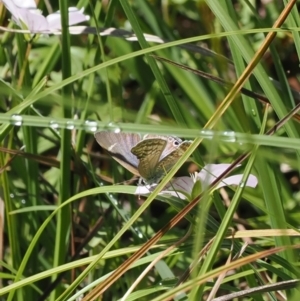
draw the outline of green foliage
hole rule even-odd
[[[54,11],[61,9],[63,21],[67,25],[67,8],[71,6],[83,7],[90,17],[88,33],[74,34],[73,27],[57,35],[38,35],[28,42],[23,34],[4,30],[18,27],[9,21],[11,14],[1,8],[0,88],[2,99],[0,106],[0,136],[1,140],[0,167],[0,197],[1,245],[0,300],[78,300],[104,281],[121,266],[121,274],[113,274],[113,278],[101,293],[99,300],[208,300],[247,289],[254,300],[280,300],[279,289],[290,300],[298,300],[297,281],[280,288],[280,282],[299,279],[297,256],[300,194],[299,185],[299,115],[292,116],[291,112],[299,102],[299,17],[296,7],[289,12],[287,19],[270,46],[251,70],[243,88],[266,97],[264,104],[258,96],[240,93],[223,112],[223,101],[257,52],[285,6],[278,1],[267,3],[260,1],[145,1],[60,1],[39,1],[39,7],[46,16],[51,4]],[[136,194],[137,180],[129,182],[131,174],[111,159],[95,141],[93,134],[97,130],[173,135],[196,140],[148,198]],[[243,155],[244,159],[237,173],[244,173],[243,182],[237,187],[227,187],[212,192],[204,191],[199,202],[189,212],[185,211],[194,201],[157,194],[175,176],[186,176],[210,163],[233,163]],[[228,84],[221,84],[184,69],[184,65],[222,79]],[[256,188],[243,187],[249,174],[255,174],[259,183]],[[143,255],[135,259],[128,268],[122,264],[148,243]],[[277,282],[278,287],[269,287],[262,293],[254,295],[251,290]],[[203,189],[199,181],[190,195],[197,200]],[[107,28],[123,29],[122,33],[112,30],[108,33]],[[163,232],[162,239],[149,240]],[[151,262],[153,266],[139,278]],[[237,300],[251,300],[243,296]]]

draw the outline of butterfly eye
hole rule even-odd
[[[179,146],[180,144],[180,142],[176,140],[173,142],[174,147],[175,146]]]

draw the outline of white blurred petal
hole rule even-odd
[[[17,14],[13,15],[13,19],[17,25],[18,24],[22,29],[25,25],[28,30],[33,32],[44,31],[48,31],[49,29],[48,23],[45,17],[40,14],[35,13],[30,11],[30,10],[23,8],[19,8],[17,12]]]
[[[86,15],[84,15],[83,10],[84,9],[79,10],[75,7],[71,7],[68,9],[69,13],[69,26],[80,23],[86,21],[90,19],[90,17]],[[60,11],[56,11],[58,12],[48,15],[46,18],[48,22],[50,30],[51,29],[61,29],[61,15]]]
[[[199,172],[202,173],[202,172],[207,173],[207,172],[211,173],[217,177],[219,176],[227,169],[232,165],[230,164],[223,163],[221,164],[208,164],[204,166],[204,168]]]
[[[244,174],[240,174],[238,175],[231,176],[227,178],[226,178],[220,182],[217,186],[217,188],[220,188],[225,186],[234,185],[240,185],[243,175]],[[254,175],[250,174],[245,185],[243,186],[246,186],[254,188],[257,186],[258,182],[257,178]]]
[[[194,180],[190,177],[184,176],[186,177],[180,177],[173,179],[169,185],[167,187],[168,190],[183,191],[189,193],[187,194],[191,194],[194,184]]]
[[[187,198],[184,194],[184,193],[189,194],[193,191],[192,190],[194,184],[193,180],[189,177],[180,177],[172,180],[171,183],[167,184],[165,188],[158,194],[163,195],[169,195],[181,198],[181,199],[185,199]],[[151,193],[155,188],[156,188],[157,184],[150,184],[152,185],[138,186],[135,192],[136,195],[143,195]],[[187,190],[190,189],[190,191]]]
[[[70,26],[76,24],[87,21],[91,20],[89,15],[84,15],[84,8],[82,8],[79,10],[75,7],[70,7],[69,10],[69,24]]]
[[[230,167],[231,164],[208,164],[198,173],[198,178],[199,176],[200,180],[204,181],[206,177],[213,175],[214,175],[215,178],[221,175],[226,169]]]
[[[168,195],[173,196],[178,198],[183,199],[183,200],[188,198],[187,196],[179,191],[175,190],[176,191],[172,190],[164,190],[160,192],[159,195]]]
[[[198,173],[197,177],[201,182],[204,188],[208,187],[213,181],[217,178],[226,170],[232,165],[230,164],[208,164]],[[236,166],[237,167],[240,165]]]
[[[2,0],[3,3],[9,12],[10,12],[15,23],[22,28],[26,27],[25,28],[32,32],[44,32],[61,29],[61,15],[59,11],[46,17],[42,16],[40,10],[36,9],[36,4],[34,0],[23,0],[25,1],[17,0]],[[83,9],[79,10],[75,7],[71,7],[68,9],[69,13],[69,25],[72,25],[86,21],[91,18],[83,13]]]
[[[36,2],[33,0],[2,0],[2,1],[5,5],[6,7],[6,3],[10,2],[11,3],[12,3],[21,8],[37,8]]]
[[[10,12],[12,14],[12,18],[16,24],[23,28],[24,28],[25,25],[27,29],[31,31],[46,31],[50,28],[48,28],[48,24],[46,18],[40,14],[40,11],[35,8],[37,6],[35,5],[34,9],[25,8],[28,6],[26,5],[32,5],[34,4],[29,2],[27,3],[25,2],[23,6],[19,6],[14,3],[20,1],[4,0],[2,0],[5,6]]]
[[[181,177],[173,179],[159,194],[162,195],[169,195],[178,197],[182,199],[186,199],[189,198],[185,195],[191,195],[196,181],[200,181],[203,190],[206,188],[232,164],[208,164],[198,173],[191,175],[191,177]],[[233,185],[240,185],[244,174],[239,174],[228,177],[224,179],[217,185],[216,189],[226,186]],[[148,194],[156,188],[157,184],[142,186],[138,186],[135,194],[139,195]],[[254,175],[250,174],[244,186],[255,188],[257,186],[258,182],[257,178]]]
[[[169,187],[167,187],[158,194],[163,195],[168,195],[178,197],[182,199],[186,199],[187,198],[184,194],[179,192],[180,191],[174,190],[170,185],[166,185]],[[150,184],[152,185],[141,186],[137,186],[137,188],[135,192],[135,195],[144,195],[149,194],[156,188],[157,184]],[[180,179],[179,177],[178,179]]]
[[[151,193],[151,192],[153,189],[153,187],[149,185],[141,186],[143,185],[138,185],[135,192],[136,195],[142,195]]]
[[[20,9],[23,10],[22,15],[23,16],[19,19],[27,26],[28,30],[29,30],[33,32],[42,32],[47,31],[49,30],[49,26],[47,21],[45,17],[44,16],[40,14],[34,13],[25,9]]]

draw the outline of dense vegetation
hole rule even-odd
[[[50,27],[48,34],[41,34],[40,29],[20,33],[21,28],[11,20],[11,13],[0,3],[1,26],[0,72],[0,135],[1,139],[0,174],[1,279],[0,296],[1,300],[197,300],[299,300],[298,238],[300,198],[299,185],[300,134],[299,95],[300,18],[294,1],[146,1],[91,1],[41,0],[37,5],[45,16],[60,9],[63,25],[68,24],[68,7],[84,8],[84,13],[91,18],[84,23],[59,30]],[[117,134],[133,133],[176,136],[192,141],[191,145],[150,194],[136,193],[138,179],[111,158],[96,142],[93,132],[105,130]],[[174,195],[159,194],[174,176],[186,176],[211,164],[232,163],[209,187],[198,181],[185,198]],[[218,183],[230,175],[244,174],[235,184],[217,189]],[[258,187],[246,187],[248,175],[257,177]],[[14,1],[25,6],[27,1]],[[143,157],[151,162],[152,156]]]

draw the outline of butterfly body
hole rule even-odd
[[[172,167],[187,149],[191,143],[190,141],[182,141],[181,139],[174,136],[164,136],[148,134],[142,137],[140,135],[132,133],[116,133],[103,131],[95,133],[95,138],[100,145],[109,152],[111,156],[123,166],[136,175],[142,177],[145,183],[149,184],[158,183],[161,179]]]

